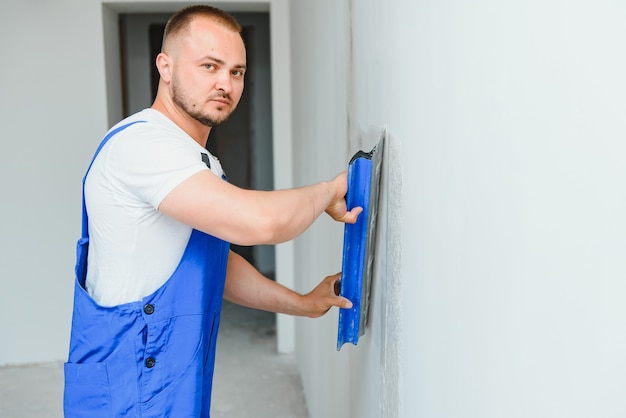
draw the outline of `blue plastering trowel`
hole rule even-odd
[[[359,216],[355,224],[345,224],[343,249],[342,274],[340,288],[340,295],[350,300],[353,305],[351,309],[339,309],[337,350],[340,350],[344,343],[349,342],[356,345],[359,339],[364,333],[368,322],[371,284],[372,279],[375,244],[376,221],[378,212],[380,183],[384,139],[384,135],[370,152],[358,151],[348,164],[348,189],[346,198],[348,210],[359,206],[363,208],[363,212]]]

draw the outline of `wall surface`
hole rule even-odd
[[[0,364],[28,363],[64,359],[67,353],[73,290],[74,247],[80,233],[81,195],[81,180],[90,156],[107,125],[102,38],[102,20],[99,4],[94,1],[23,2],[16,0],[9,0],[2,3],[4,22],[0,29],[0,47],[4,55],[0,73],[0,124],[4,130],[0,142],[0,188],[3,192],[0,243],[0,332],[2,336],[0,347]]]
[[[626,38],[626,4],[616,1],[528,1],[520,2],[437,0],[353,0],[345,3],[292,1],[292,31],[295,149],[295,164],[300,183],[333,173],[354,149],[360,132],[387,127],[395,153],[389,156],[387,238],[387,276],[377,282],[380,300],[374,300],[372,329],[359,345],[331,354],[337,316],[318,322],[307,321],[299,330],[298,353],[312,418],[349,416],[360,417],[623,417],[626,413],[626,307],[625,303],[626,198],[625,137],[626,56],[621,52]],[[336,227],[324,224],[298,241],[296,271],[320,274],[341,262],[332,259],[341,246]],[[331,264],[318,267],[325,255]],[[324,157],[311,159],[310,151]],[[401,309],[397,319],[392,307]]]
[[[357,62],[361,39],[355,38],[356,26],[354,5],[347,2],[291,2],[294,133],[294,161],[296,182],[304,184],[329,177],[346,168],[351,157],[358,150],[370,150],[382,136],[385,128],[384,114],[358,121],[360,91],[368,97],[363,103],[374,103],[380,87],[378,74],[370,74],[371,66],[376,64],[376,55],[367,50],[368,63]],[[369,328],[356,347],[348,343],[337,352],[337,310],[333,310],[322,320],[299,320],[297,330],[297,353],[311,417],[367,417],[397,416],[399,401],[399,351],[402,342],[400,335],[402,324],[400,313],[399,253],[400,243],[397,221],[401,183],[398,162],[398,145],[395,137],[386,137],[382,189],[383,203],[380,209],[378,234],[380,251],[376,259],[372,290],[371,314]],[[321,277],[341,270],[343,227],[323,217],[317,224],[296,241],[296,269],[302,291],[312,288]],[[362,75],[373,77],[374,83],[359,82]]]
[[[502,2],[482,0],[471,5],[461,1],[424,1],[390,9],[389,17],[400,29],[393,39],[411,39],[410,45],[390,41],[389,57],[416,57],[409,67],[398,65],[408,77],[392,72],[389,101],[397,109],[409,109],[411,123],[399,122],[399,113],[389,114],[390,130],[403,140],[404,178],[408,183],[403,194],[403,227],[413,238],[403,241],[404,319],[412,323],[404,347],[402,416],[445,417],[620,417],[626,415],[626,331],[625,278],[626,220],[623,215],[626,203],[625,126],[626,56],[619,53],[626,38],[626,4],[614,1],[556,1]]]
[[[299,1],[290,3],[291,11],[292,78],[294,181],[297,186],[331,178],[337,173],[345,169],[350,153],[347,143],[347,116],[346,79],[348,72],[346,57],[348,49],[346,22],[348,18],[346,3],[329,0],[314,1]],[[333,309],[325,316],[319,319],[297,319],[296,324],[296,353],[307,398],[308,410],[312,417],[350,416],[349,406],[345,401],[349,396],[349,359],[348,350],[336,351],[337,310]],[[313,288],[323,277],[340,271],[343,227],[324,215],[294,243],[296,288],[304,292]],[[324,22],[322,31],[320,22]]]

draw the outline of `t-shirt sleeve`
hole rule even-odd
[[[107,166],[110,178],[123,190],[119,191],[135,196],[138,200],[148,203],[156,209],[164,198],[177,186],[193,175],[203,170],[209,169],[202,159],[200,146],[194,143],[188,138],[183,138],[162,133],[154,130],[149,132],[132,132],[130,127],[129,132],[125,132],[111,144]]]

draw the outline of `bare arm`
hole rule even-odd
[[[340,274],[326,277],[315,289],[305,295],[295,292],[276,282],[265,277],[260,273],[242,257],[231,251],[229,255],[224,296],[229,301],[248,307],[268,311],[299,316],[318,317],[323,315],[332,307],[350,308],[352,304],[346,299],[335,294],[335,286],[340,278]]]
[[[287,241],[299,235],[307,228],[325,211],[334,219],[341,222],[354,223],[362,208],[355,208],[351,211],[347,211],[344,197],[347,190],[347,176],[345,171],[330,181],[294,189],[274,191],[257,191],[241,189],[222,180],[208,171],[202,171],[189,178],[172,190],[160,204],[159,210],[171,217],[192,227],[230,242],[242,245],[273,244]]]

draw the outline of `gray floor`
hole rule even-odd
[[[273,314],[251,310],[225,302],[218,343],[211,418],[308,418],[300,379],[293,355],[276,355],[274,319]],[[33,418],[40,417],[51,418],[62,417],[63,365],[59,362],[46,364],[0,368],[0,418]]]

